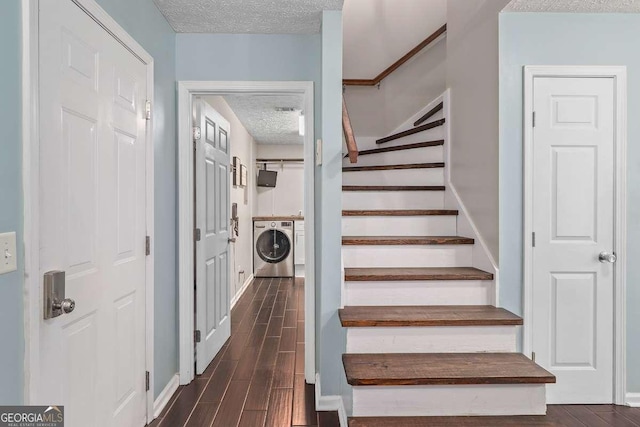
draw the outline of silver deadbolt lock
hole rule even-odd
[[[75,308],[75,301],[65,297],[65,271],[49,271],[44,274],[44,319],[49,319],[57,317],[65,313],[71,313]]]

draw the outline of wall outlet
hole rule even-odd
[[[0,274],[3,274],[17,270],[16,232],[11,232],[0,234]]]
[[[316,142],[315,162],[316,166],[321,166],[322,164],[322,157],[323,153],[322,146],[322,140],[318,139]]]

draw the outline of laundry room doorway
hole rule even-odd
[[[307,383],[315,383],[314,185],[315,151],[313,82],[190,82],[178,83],[179,121],[179,344],[180,384],[187,384],[205,371],[211,361],[226,348],[225,343],[233,341],[232,310],[243,294],[266,281],[253,278],[286,278],[293,285],[301,284],[300,297],[304,296],[304,334],[304,376]],[[270,130],[276,135],[272,145],[260,132]]]

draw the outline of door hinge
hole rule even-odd
[[[201,239],[201,230],[198,228],[197,227],[194,231],[194,240],[196,241],[200,241]]]
[[[534,352],[532,352],[532,356],[531,359],[534,363],[536,359],[536,353]]]
[[[536,236],[535,232],[532,232],[532,247],[535,247],[536,245]]]
[[[147,100],[145,104],[145,119],[147,120],[151,120],[151,101]]]
[[[201,331],[199,330],[195,330],[194,333],[194,341],[197,343],[201,342]]]
[[[200,127],[194,126],[193,129],[193,139],[196,140],[200,140],[201,136],[201,131]]]
[[[149,391],[150,389],[150,372],[148,371],[146,371],[145,376],[145,391]]]
[[[151,240],[150,236],[146,236],[145,243],[145,255],[148,256],[151,254]]]
[[[535,110],[532,114],[532,127],[535,127],[536,125],[536,114]]]

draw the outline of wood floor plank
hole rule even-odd
[[[194,408],[200,396],[205,389],[209,380],[207,379],[196,379],[188,385],[184,387],[184,388],[160,424],[161,427],[171,427],[184,425]]]
[[[297,325],[297,311],[295,310],[289,310],[289,309],[285,311],[285,312],[283,327],[290,327],[295,328]]]
[[[284,352],[296,352],[296,344],[297,332],[295,327],[291,328],[290,327],[286,327],[282,329],[282,335],[281,337],[279,351]]]
[[[625,406],[614,406],[614,410],[619,413],[626,417],[626,418],[640,426],[640,408],[633,408]]]
[[[244,354],[241,358],[234,373],[232,378],[234,381],[243,380],[251,380],[256,366],[257,360],[256,354],[259,354],[260,350],[260,347],[247,347]]]
[[[589,410],[585,407],[580,405],[564,405],[563,409],[572,416],[584,424],[590,427],[606,427],[611,425],[598,417],[593,412]]]
[[[354,386],[390,385],[443,385],[466,384],[542,384],[555,382],[555,377],[522,354],[513,353],[403,353],[401,354],[343,354],[343,361],[348,383]]]
[[[282,389],[273,389],[270,397],[265,426],[291,426],[292,409],[293,399],[293,389]]]
[[[240,420],[242,413],[244,404],[248,391],[250,383],[249,381],[232,381],[228,388],[223,401],[221,402],[212,425],[214,427],[236,427]]]
[[[570,414],[560,405],[547,405],[547,417],[558,422],[562,425],[566,427],[586,427],[586,425],[574,417]]]
[[[318,427],[340,427],[340,423],[338,413],[333,411],[331,412],[327,412],[323,411],[317,413],[318,423]]]
[[[523,324],[522,318],[504,309],[491,306],[468,306],[346,306],[339,310],[339,317],[343,327],[404,327],[453,326],[518,326]]]
[[[440,281],[493,280],[493,274],[471,267],[424,267],[420,268],[345,268],[345,281],[426,281],[435,280]]]
[[[197,403],[185,427],[196,427],[209,426],[213,421],[219,406],[219,403]]]
[[[294,382],[295,360],[295,352],[283,352],[279,353],[277,358],[272,388],[293,388]]]
[[[314,386],[310,384],[306,384],[305,379],[303,374],[296,374],[294,382],[293,411],[292,409],[292,426],[313,426],[317,425],[317,419],[315,409],[315,393]]]
[[[351,418],[349,421],[349,427],[455,427],[526,427],[532,426],[541,427],[561,427],[564,425],[556,421],[550,420],[544,416],[520,416],[504,417],[486,416],[472,417],[373,417]]]
[[[304,374],[305,372],[304,366],[305,354],[305,344],[303,343],[297,343],[296,346],[296,354],[295,373],[298,374]]]
[[[272,316],[269,322],[269,324],[267,330],[267,336],[270,337],[277,337],[281,335],[281,331],[283,324],[284,320],[284,316],[278,316],[274,317]]]
[[[591,412],[596,414],[600,419],[606,422],[609,426],[622,427],[638,427],[640,424],[632,421],[619,412]]]
[[[239,425],[239,427],[264,427],[265,422],[266,418],[266,411],[248,411],[243,411]]]
[[[270,391],[275,369],[273,366],[269,368],[257,368],[251,381],[249,392],[245,404],[245,410],[251,410],[266,411],[268,408]]]
[[[305,328],[304,321],[299,321],[298,320],[297,325],[296,343],[304,343],[305,341]]]
[[[227,360],[222,360],[212,376],[200,400],[201,402],[206,403],[221,402],[224,396],[227,387],[233,375],[238,363],[237,361]]]
[[[474,239],[470,238],[455,236],[375,236],[343,236],[342,241],[342,245],[463,245],[461,244],[469,245],[474,244]]]

